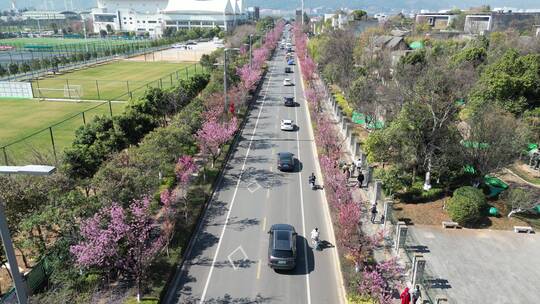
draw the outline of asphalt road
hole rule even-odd
[[[242,138],[227,167],[222,181],[205,215],[204,224],[198,232],[195,241],[182,270],[176,277],[164,303],[345,303],[344,294],[330,218],[323,191],[311,189],[308,185],[308,176],[314,171],[320,182],[320,171],[316,162],[313,132],[310,125],[298,67],[294,66],[294,74],[285,74],[285,50],[278,50],[269,64],[269,70],[263,84],[263,88],[256,104],[250,112],[248,121],[242,133]],[[298,233],[298,249],[297,268],[292,271],[275,271],[267,266],[268,229],[274,223],[285,223],[293,225]],[[279,172],[276,167],[277,153],[283,151],[293,152],[297,161],[297,170],[293,172]],[[318,226],[326,248],[321,251],[314,251],[310,246],[310,231]],[[280,131],[280,119],[293,119],[298,127],[296,131],[290,132]],[[283,107],[283,96],[294,96],[298,107]],[[283,87],[283,78],[290,78],[296,86]]]

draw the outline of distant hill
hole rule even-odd
[[[489,1],[483,0],[388,0],[304,0],[304,6],[308,8],[315,8],[319,7],[330,8],[355,8],[366,9],[371,13],[386,11],[397,11],[403,9],[411,10],[412,9],[416,10],[425,9],[433,10],[450,9],[455,7],[460,8],[466,8],[488,4],[492,7],[511,7],[519,9],[530,9],[535,8],[540,9],[540,1],[528,0],[493,0]],[[248,0],[248,6],[260,6],[261,8],[282,9],[292,10],[300,7],[301,0]]]
[[[535,8],[540,9],[540,1],[536,0],[304,0],[306,8],[313,8],[322,7],[331,9],[344,8],[356,8],[367,9],[369,13],[398,11],[402,9],[413,10],[425,9],[434,10],[447,9],[455,7],[464,8],[488,4],[492,7],[511,7],[520,9]],[[293,10],[300,7],[301,0],[245,0],[248,6],[258,6],[262,8],[266,8],[286,10]],[[37,9],[44,9],[46,1],[53,4],[55,10],[64,10],[64,0],[16,0],[17,6],[21,8],[33,6]],[[72,0],[75,11],[90,8],[96,6],[96,0]],[[0,9],[8,9],[11,5],[11,0],[0,0]],[[183,0],[170,0],[180,2]],[[69,7],[70,0],[67,1]]]

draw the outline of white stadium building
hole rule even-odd
[[[92,9],[93,28],[96,33],[109,28],[116,31],[143,33],[148,32],[150,36],[157,37],[161,36],[166,27],[173,27],[179,29],[187,29],[195,27],[205,27],[209,28],[217,26],[227,31],[232,30],[235,26],[244,22],[247,18],[243,0],[97,0],[97,8]]]

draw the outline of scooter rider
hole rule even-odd
[[[315,182],[316,178],[313,172],[309,177],[309,182],[311,185],[313,189],[315,186]]]
[[[311,235],[312,243],[314,248],[318,248],[319,244],[319,232],[317,227],[311,231]]]

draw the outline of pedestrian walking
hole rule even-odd
[[[349,166],[349,175],[350,177],[354,176],[355,168],[355,166],[352,162]]]
[[[362,188],[363,182],[364,182],[364,178],[365,178],[361,170],[359,170],[359,173],[357,177],[358,184],[358,188]]]
[[[344,174],[348,172],[348,165],[345,163],[344,163],[341,168],[342,168]]]
[[[401,304],[410,304],[411,302],[411,297],[409,292],[409,288],[407,286],[401,294],[400,293]]]
[[[371,208],[371,223],[374,223],[376,216],[376,215],[378,212],[376,206],[376,204],[373,204]]]
[[[419,285],[416,285],[415,288],[412,293],[412,304],[416,304],[419,298],[421,297],[421,293]]]
[[[357,161],[356,159],[355,165],[358,172],[361,172],[362,162],[361,158],[360,157]]]

